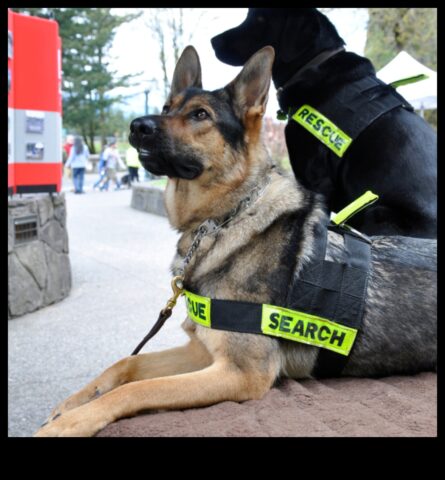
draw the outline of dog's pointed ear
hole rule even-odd
[[[270,46],[266,46],[254,54],[246,63],[241,71],[237,76],[226,88],[232,91],[235,99],[235,104],[240,110],[240,114],[252,113],[261,115],[265,113],[268,98],[268,94],[272,75],[272,67],[275,55],[274,49]]]
[[[168,99],[170,99],[188,87],[202,88],[201,71],[201,67],[199,57],[197,52],[193,46],[187,46],[182,53],[177,63],[174,71],[170,93]]]

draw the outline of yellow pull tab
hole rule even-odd
[[[421,74],[417,75],[405,78],[395,81],[391,82],[390,84],[393,88],[397,88],[400,86],[408,85],[409,84],[418,82],[426,79],[430,77],[429,76],[425,74]]]
[[[372,204],[378,200],[379,196],[370,191],[368,191],[350,204],[335,215],[331,220],[331,221],[337,225],[342,225],[354,215],[363,209]]]

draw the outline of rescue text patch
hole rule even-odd
[[[211,327],[210,306],[211,299],[188,292],[189,291],[184,291],[186,302],[187,311],[190,318],[196,322],[202,325],[207,327]]]
[[[305,104],[299,108],[292,118],[306,129],[313,135],[334,152],[337,156],[342,157],[345,152],[352,142],[352,139],[325,116],[309,105]]]

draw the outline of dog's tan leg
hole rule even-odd
[[[204,346],[196,337],[192,337],[191,341],[184,346],[163,351],[136,355],[124,358],[105,370],[102,374],[79,391],[68,398],[52,411],[48,419],[48,422],[69,410],[80,406],[104,394],[125,383],[146,379],[174,375],[202,369],[211,364],[212,358]]]
[[[107,425],[120,418],[132,416],[142,410],[153,409],[179,409],[209,405],[226,400],[239,401],[261,398],[270,388],[275,378],[273,370],[266,374],[253,369],[243,370],[237,366],[222,359],[217,361],[210,366],[198,371],[160,378],[138,381],[123,385],[100,397],[82,406],[68,412],[36,432],[36,436],[92,436]]]

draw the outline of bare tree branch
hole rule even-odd
[[[169,67],[173,71],[174,66],[177,62],[182,51],[187,43],[189,44],[197,27],[202,20],[209,13],[205,10],[200,11],[197,20],[193,19],[193,22],[188,20],[191,14],[195,14],[196,9],[170,8],[154,8],[149,11],[147,20],[145,24],[159,44],[159,57],[163,80],[161,89],[165,98],[168,96],[170,86],[169,71]]]

